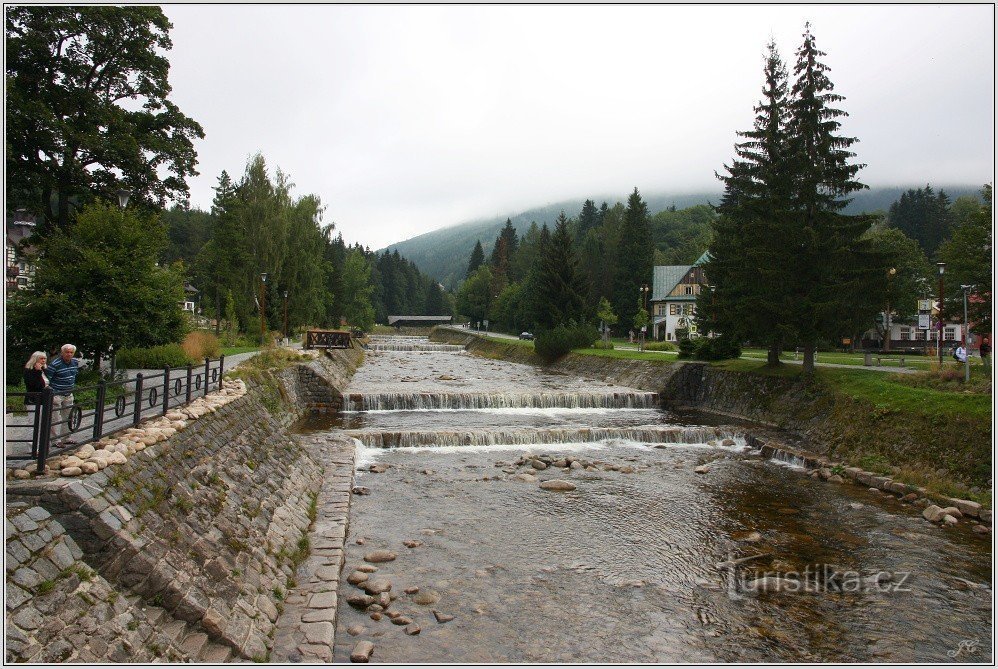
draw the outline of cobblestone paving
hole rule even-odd
[[[306,447],[323,452],[326,468],[323,485],[318,497],[316,518],[310,530],[311,554],[295,573],[297,585],[286,594],[283,611],[278,619],[270,661],[277,663],[291,662],[302,663],[330,662],[332,658],[339,580],[344,558],[344,545],[347,528],[354,471],[354,445],[352,440],[327,434],[303,437]]]

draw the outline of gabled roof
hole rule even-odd
[[[692,267],[691,265],[675,265],[673,266],[655,266],[653,272],[653,281],[651,301],[662,301],[666,299]]]

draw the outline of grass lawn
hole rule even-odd
[[[932,415],[964,415],[975,418],[988,419],[991,413],[991,393],[968,391],[958,384],[954,384],[952,388],[919,387],[911,382],[915,379],[897,374],[879,373],[859,369],[855,370],[817,367],[815,371],[815,379],[850,397],[869,401],[879,409],[897,411],[914,411]],[[786,365],[776,368],[770,368],[759,362],[743,358],[712,363],[716,367],[731,371],[746,372],[763,375],[795,378],[802,376],[802,368],[797,365]],[[972,388],[979,390],[978,380],[982,380],[986,373],[982,367],[972,377]]]
[[[261,350],[259,346],[235,346],[231,347],[223,347],[221,350],[222,355],[229,356],[237,354]]]

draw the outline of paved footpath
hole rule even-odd
[[[310,530],[311,554],[298,569],[295,576],[297,584],[285,597],[284,608],[277,621],[273,649],[269,661],[273,663],[310,663],[331,662],[335,628],[339,580],[344,558],[344,546],[349,518],[350,497],[354,478],[354,440],[323,433],[301,437],[304,443],[315,451],[326,465],[323,487],[318,496],[316,518]]]

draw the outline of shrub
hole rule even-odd
[[[676,351],[678,347],[673,342],[665,341],[653,341],[645,344],[645,349],[655,351]]]
[[[167,344],[146,348],[126,348],[119,351],[116,356],[117,367],[124,369],[161,369],[167,366],[174,367],[182,367],[188,364],[194,364],[198,361],[189,358],[180,344]]]
[[[679,342],[679,358],[703,360],[719,360],[737,358],[741,356],[741,346],[736,340],[724,336],[712,338],[684,339]]]
[[[602,340],[598,340],[593,344],[593,348],[603,350],[614,350],[614,345],[612,341],[608,341],[604,342]]]
[[[696,357],[696,354],[699,348],[698,341],[691,339],[681,339],[678,346],[680,359],[690,359]]]
[[[201,330],[197,330],[189,333],[182,342],[181,346],[186,355],[193,360],[202,360],[205,358],[218,358],[221,352],[221,346],[217,337],[212,333]]]
[[[575,348],[591,347],[599,336],[595,327],[588,325],[578,325],[571,323],[567,325],[559,325],[549,330],[538,333],[534,343],[535,350],[540,357],[547,361],[552,361],[563,356]]]

